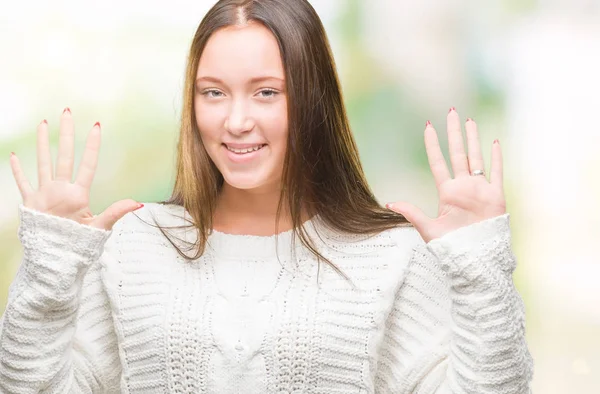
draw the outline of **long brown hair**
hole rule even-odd
[[[318,259],[327,262],[339,273],[346,277],[335,265],[320,253],[302,225],[302,211],[312,216],[317,214],[328,227],[347,233],[372,235],[399,225],[411,225],[405,217],[380,206],[368,185],[360,162],[357,147],[349,126],[334,61],[324,28],[319,17],[307,0],[219,0],[206,14],[195,33],[189,53],[185,79],[181,125],[177,153],[176,178],[171,198],[160,203],[182,205],[193,219],[186,227],[195,226],[198,234],[193,257],[186,255],[160,226],[161,230],[182,256],[189,260],[197,259],[203,254],[213,223],[213,214],[224,179],[208,155],[201,141],[194,111],[194,88],[197,69],[202,52],[210,36],[218,29],[234,25],[243,25],[251,21],[263,24],[277,39],[284,66],[288,104],[288,147],[283,169],[282,186],[277,212],[277,224],[284,204],[291,216],[294,237],[298,235],[301,241]]]

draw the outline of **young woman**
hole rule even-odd
[[[490,180],[486,180],[475,121],[465,122],[468,153],[464,152],[460,118],[452,107],[447,122],[453,178],[445,164],[435,129],[428,121],[424,133],[427,154],[439,193],[439,217],[430,219],[414,206],[400,202],[381,208],[367,185],[342,101],[338,79],[323,25],[307,0],[218,0],[199,25],[191,45],[187,69],[175,188],[170,201],[143,205],[129,199],[118,202],[94,216],[87,205],[100,144],[100,123],[92,127],[78,173],[72,183],[74,130],[71,112],[66,108],[60,119],[60,140],[55,172],[49,152],[47,121],[39,123],[37,148],[39,185],[36,190],[26,181],[16,155],[11,155],[11,166],[23,199],[19,236],[24,249],[24,259],[11,287],[0,331],[0,392],[8,393],[528,393],[533,365],[524,337],[524,307],[510,277],[515,267],[502,184],[502,163],[499,143],[493,143]]]

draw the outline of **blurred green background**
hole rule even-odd
[[[600,133],[595,121],[600,103],[596,95],[600,88],[600,1],[489,0],[485,2],[429,0],[415,3],[407,0],[311,0],[326,27],[334,51],[348,112],[368,179],[380,202],[404,200],[417,204],[433,217],[437,211],[437,197],[422,138],[425,121],[432,120],[446,154],[445,118],[449,107],[455,106],[462,118],[471,117],[477,121],[488,170],[492,141],[498,137],[503,148],[505,188],[511,220],[514,250],[520,263],[514,280],[526,303],[528,341],[535,360],[534,393],[600,393],[600,293],[597,281],[600,275],[600,179],[594,170],[600,169]],[[107,0],[91,4],[64,0],[52,2],[26,1],[5,5],[0,20],[0,156],[0,276],[0,313],[4,310],[8,289],[23,255],[17,236],[19,194],[9,169],[9,152],[17,153],[32,184],[36,184],[35,127],[45,117],[49,122],[55,154],[59,116],[65,106],[72,108],[77,136],[76,160],[80,158],[87,133],[97,120],[102,124],[103,141],[99,165],[92,191],[92,209],[98,213],[116,200],[129,197],[144,202],[167,199],[174,179],[174,163],[186,52],[199,22],[213,0],[151,2]]]

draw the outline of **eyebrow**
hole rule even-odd
[[[255,77],[250,79],[249,83],[253,84],[254,83],[261,82],[269,80],[273,80],[284,83],[283,79],[277,77],[271,76],[265,75],[267,76],[261,76]],[[220,79],[215,77],[209,76],[203,76],[196,79],[196,83],[203,81],[205,81],[217,83],[222,83],[224,82]]]

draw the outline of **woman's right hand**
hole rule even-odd
[[[144,206],[131,199],[121,200],[108,207],[105,211],[98,215],[94,215],[89,208],[89,199],[90,189],[96,169],[100,144],[100,124],[96,123],[89,133],[84,153],[79,168],[76,180],[72,183],[72,177],[74,162],[74,130],[73,119],[69,108],[65,108],[60,120],[59,147],[56,165],[56,173],[54,174],[48,136],[48,125],[45,119],[38,125],[37,134],[38,189],[34,190],[22,171],[18,158],[15,154],[11,153],[10,161],[13,174],[23,199],[23,205],[28,208],[45,213],[73,220],[79,223],[106,230],[110,230],[118,220],[126,214]]]

